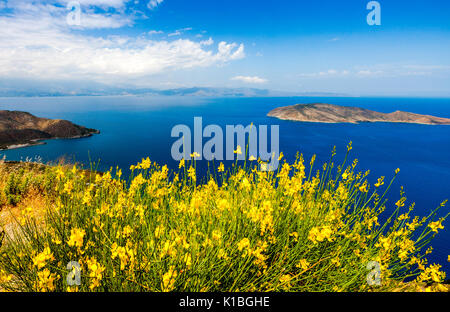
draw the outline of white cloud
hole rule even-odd
[[[319,79],[324,78],[341,78],[345,77],[364,78],[394,77],[419,76],[429,76],[433,74],[448,72],[450,71],[450,66],[446,65],[410,65],[388,64],[380,64],[376,65],[359,67],[360,66],[356,66],[351,70],[339,70],[331,69],[324,71],[309,73],[302,73],[297,75],[298,77],[307,78],[315,78]]]
[[[243,83],[260,84],[267,83],[268,81],[268,80],[261,78],[257,76],[237,76],[232,78],[231,79],[231,80],[243,82]]]
[[[201,45],[210,46],[214,44],[214,41],[211,37],[207,40],[201,41],[200,43]]]
[[[79,27],[82,29],[89,29],[110,28],[120,28],[124,26],[131,26],[133,23],[133,21],[119,14],[112,14],[108,15],[100,14],[87,14],[85,13],[81,15],[80,24],[79,26],[71,26],[75,28]]]
[[[164,0],[150,0],[147,6],[148,8],[152,10],[154,9],[161,4]]]
[[[148,35],[152,35],[163,34],[164,32],[160,30],[161,31],[152,30],[148,32]]]
[[[340,71],[333,69],[328,69],[330,70],[311,73],[302,73],[298,75],[299,77],[312,78],[318,78],[342,76],[348,75],[349,73],[349,71],[348,70],[344,70]]]
[[[168,35],[169,37],[176,36],[181,36],[184,32],[192,30],[192,28],[190,27],[186,27],[188,28],[179,29],[173,32],[174,33],[169,33]]]
[[[448,65],[405,65],[404,68],[408,69],[417,70],[436,71],[446,71],[450,70],[450,66]]]
[[[0,16],[0,77],[6,78],[55,79],[83,79],[109,83],[132,80],[173,70],[181,70],[191,68],[219,65],[245,57],[244,44],[221,42],[214,48],[212,38],[201,42],[180,38],[176,40],[153,40],[143,36],[135,37],[123,36],[103,36],[85,35],[82,30],[74,32],[72,27],[67,26],[65,16],[66,12],[59,7],[51,6],[36,6],[23,3],[21,9],[13,15],[5,16]],[[88,18],[84,17],[84,28],[104,27],[109,28],[119,27],[128,21],[126,17],[106,16],[99,17],[94,14]],[[121,1],[116,1],[117,6]]]
[[[95,6],[105,8],[120,8],[124,7],[125,3],[129,2],[131,0],[74,0],[76,1],[70,0],[60,0],[60,2],[66,4],[72,2],[78,2],[80,5],[85,6]]]
[[[369,77],[378,76],[384,73],[383,71],[379,70],[373,71],[375,70],[361,70],[357,72],[356,75],[365,77]]]
[[[182,32],[178,30],[175,30],[177,31],[168,34],[168,37],[177,36],[181,36],[182,34]]]

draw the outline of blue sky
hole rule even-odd
[[[0,89],[38,85],[44,85],[75,92],[81,86],[104,85],[131,88],[148,87],[162,89],[197,86],[218,87],[249,87],[296,92],[335,92],[355,95],[450,96],[450,1],[398,0],[377,1],[381,4],[381,25],[369,26],[366,21],[368,0],[324,1],[307,1],[229,0],[225,1],[181,0],[80,0],[80,24],[67,23],[67,0],[40,1],[0,0]]]

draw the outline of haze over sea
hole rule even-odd
[[[335,145],[337,149],[337,164],[342,161],[349,141],[353,142],[352,158],[358,158],[360,171],[370,170],[369,180],[372,184],[382,175],[389,181],[397,167],[402,170],[388,195],[389,200],[387,210],[391,210],[398,199],[400,187],[404,186],[408,200],[403,209],[406,213],[409,203],[416,202],[415,214],[425,216],[445,199],[450,198],[450,126],[438,126],[382,123],[336,124],[304,123],[278,120],[266,116],[269,111],[277,107],[301,103],[311,103],[318,102],[361,107],[387,113],[399,110],[450,118],[450,98],[346,98],[342,97],[332,98],[294,97],[272,98],[209,98],[187,97],[123,96],[119,97],[59,97],[37,98],[0,98],[0,109],[27,111],[40,117],[67,119],[75,123],[100,130],[101,134],[89,138],[69,140],[49,140],[48,144],[7,151],[0,151],[0,155],[6,155],[7,160],[20,160],[40,156],[43,162],[54,161],[61,157],[86,164],[100,160],[99,169],[106,170],[117,165],[125,169],[147,156],[160,164],[166,164],[175,169],[178,164],[171,158],[171,146],[178,138],[171,138],[171,130],[175,125],[186,124],[193,130],[194,117],[203,117],[203,126],[217,124],[225,130],[226,125],[248,125],[252,122],[256,125],[280,125],[280,149],[289,161],[294,161],[297,151],[303,154],[308,163],[313,154],[317,154],[316,169],[329,159],[331,150]],[[443,265],[443,269],[450,275],[450,265],[446,258],[450,253],[450,225],[446,222],[446,229],[437,236],[433,244],[434,250],[429,259]],[[442,212],[449,212],[448,205]]]

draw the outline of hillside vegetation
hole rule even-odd
[[[48,166],[19,165],[12,169],[1,164],[2,242],[0,253],[0,288],[9,291],[245,291],[448,291],[440,265],[427,263],[425,256],[431,251],[430,242],[443,225],[446,218],[437,217],[445,202],[427,216],[419,217],[413,214],[414,204],[408,205],[403,191],[395,201],[386,202],[385,194],[399,170],[392,174],[392,181],[380,176],[376,185],[369,185],[366,172],[357,172],[357,160],[337,166],[333,163],[334,150],[328,163],[315,167],[314,158],[307,165],[300,154],[292,165],[285,161],[277,173],[257,171],[257,161],[249,161],[226,170],[221,163],[202,179],[196,175],[196,162],[181,161],[176,173],[147,159],[131,168],[131,178],[125,181],[119,168],[100,174],[81,170],[75,166]],[[80,283],[69,283],[78,273],[76,263],[80,266]]]

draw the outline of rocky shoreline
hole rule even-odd
[[[290,106],[282,107],[277,108],[269,112],[267,116],[285,120],[322,123],[351,123],[356,124],[364,122],[378,122],[401,123],[405,123],[429,125],[450,125],[450,119],[401,111],[397,111],[390,113],[383,113],[357,107],[343,106],[321,103],[313,103],[311,104],[298,104]]]
[[[95,134],[99,134],[100,130],[92,129],[77,125],[67,120],[40,118],[26,112],[0,110],[0,150],[7,150],[45,144],[44,140],[57,139],[75,139],[89,137]]]

